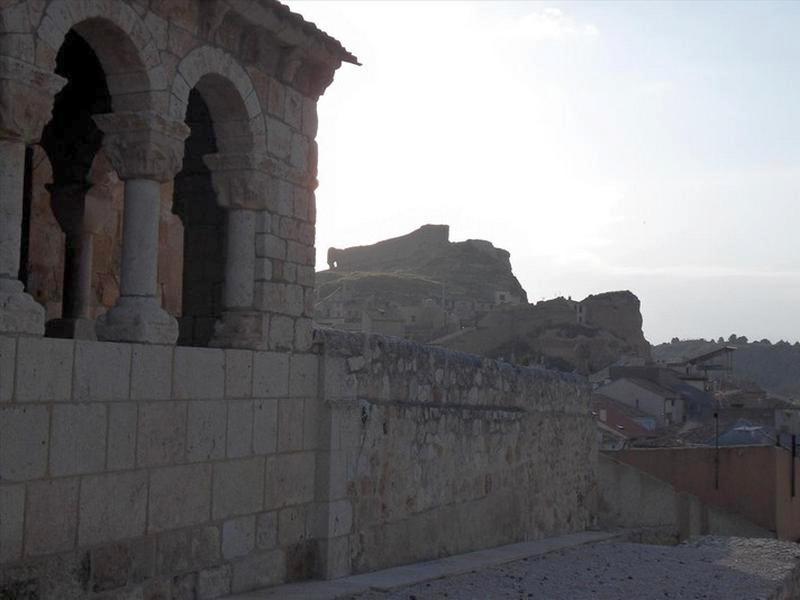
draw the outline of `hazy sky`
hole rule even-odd
[[[562,295],[577,298],[607,290],[630,289],[641,299],[645,336],[655,343],[674,337],[719,337],[735,333],[757,338],[800,340],[800,34],[800,3],[506,2],[350,2],[294,0],[289,5],[345,44],[364,66],[343,65],[319,105],[318,269],[325,268],[326,248],[370,243],[408,232],[425,223],[449,223],[453,241],[480,237],[510,251],[513,269],[532,301]]]

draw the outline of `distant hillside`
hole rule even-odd
[[[723,342],[734,346],[738,349],[733,354],[733,378],[744,381],[752,381],[772,394],[792,398],[800,398],[800,344],[783,342],[772,344],[765,340],[758,342],[750,342],[745,338],[732,336]],[[661,344],[653,347],[653,356],[656,361],[670,362],[698,355],[719,347],[723,343],[722,339],[715,341],[699,340],[674,340],[670,343]]]
[[[412,233],[371,245],[344,249],[329,248],[328,254],[329,270],[317,273],[318,298],[322,299],[343,285],[360,296],[372,295],[402,303],[410,301],[421,302],[426,298],[467,299],[494,305],[496,292],[505,292],[527,303],[527,295],[512,271],[509,253],[483,240],[449,242],[449,227],[445,225],[426,225]]]

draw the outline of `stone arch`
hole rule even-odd
[[[186,117],[191,89],[196,89],[202,96],[210,111],[220,154],[263,154],[266,150],[263,115],[255,88],[248,74],[231,56],[219,49],[203,46],[192,51],[179,63],[171,91],[170,116],[181,121]]]
[[[52,50],[51,54],[46,53],[39,66],[51,70],[55,67],[56,56],[69,31],[73,30],[86,40],[101,62],[112,98],[113,112],[153,110],[159,112],[166,110],[166,95],[167,79],[161,62],[157,44],[150,31],[133,9],[126,3],[119,0],[55,0],[48,5],[36,33],[39,40],[43,42]]]

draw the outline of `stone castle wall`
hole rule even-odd
[[[0,336],[0,596],[50,598],[211,598],[290,580],[337,576],[494,545],[584,529],[589,524],[594,475],[593,426],[584,389],[572,378],[544,371],[524,369],[397,340],[324,331],[309,354],[192,348]]]

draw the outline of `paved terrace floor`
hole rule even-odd
[[[623,598],[637,599],[770,600],[800,598],[800,545],[768,539],[702,537],[678,546],[660,546],[622,542],[619,535],[595,532],[588,532],[518,544],[326,582],[311,582],[288,585],[232,596],[229,600],[331,600],[336,599],[371,600],[486,600],[504,599],[525,600],[617,600]]]

